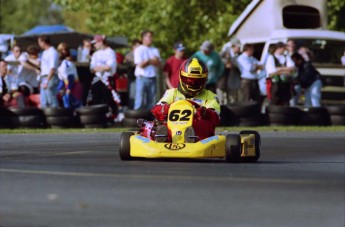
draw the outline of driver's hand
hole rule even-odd
[[[158,104],[152,108],[151,112],[158,121],[166,121],[168,114],[170,106],[169,104],[165,103],[162,103]]]

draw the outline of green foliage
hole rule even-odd
[[[331,29],[341,31],[345,31],[345,1],[343,0],[329,0],[328,2],[327,0],[328,16],[328,27]]]
[[[63,23],[63,19],[60,12],[58,8],[54,8],[52,4],[52,0],[0,0],[0,33],[21,34],[26,31],[39,24],[54,24]]]
[[[172,47],[175,42],[179,41],[183,41],[190,51],[197,50],[203,41],[207,39],[212,41],[216,47],[220,48],[223,43],[227,40],[227,32],[232,22],[239,16],[250,0],[210,0],[206,1],[194,0],[187,1],[183,0],[173,0],[169,1],[157,0],[142,0],[138,1],[134,0],[86,0],[82,1],[68,0],[56,0],[54,1],[69,10],[86,12],[89,16],[86,23],[92,33],[98,33],[110,36],[126,36],[131,40],[140,37],[141,30],[149,29],[155,32],[155,45],[161,49],[163,57],[166,57],[172,53]]]

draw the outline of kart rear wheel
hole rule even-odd
[[[249,157],[242,157],[242,161],[245,162],[255,162],[260,158],[261,150],[261,138],[260,134],[256,131],[248,130],[243,130],[245,131],[240,131],[240,135],[244,134],[248,135],[249,134],[254,134],[255,136],[255,156]]]
[[[130,137],[135,134],[132,132],[123,132],[121,135],[120,140],[120,144],[119,151],[120,159],[123,160],[130,160],[134,159],[130,156]]]
[[[236,134],[228,134],[226,137],[225,154],[226,152],[225,158],[226,162],[228,162],[237,163],[241,161],[241,140],[240,135]]]

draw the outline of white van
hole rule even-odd
[[[240,40],[242,44],[249,43],[254,44],[255,50],[255,57],[263,61],[268,52],[270,46],[278,42],[282,42],[286,43],[289,39],[294,40],[297,46],[305,46],[309,48],[313,54],[312,62],[321,74],[323,83],[322,94],[322,104],[345,104],[345,67],[341,65],[341,58],[344,54],[345,48],[345,33],[341,32],[326,30],[327,23],[326,0],[316,0],[312,1],[304,0],[297,0],[293,1],[285,0],[255,0],[250,3],[242,14],[233,24],[230,28],[228,35],[231,37],[235,36]]]

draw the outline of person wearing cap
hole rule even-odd
[[[169,57],[163,69],[163,71],[165,78],[166,85],[168,89],[174,88],[178,88],[179,78],[179,72],[181,64],[187,59],[184,56],[184,52],[185,48],[183,44],[181,43],[176,43],[174,46],[174,50],[175,54],[173,56]]]
[[[270,104],[277,105],[281,105],[288,106],[291,96],[291,77],[295,70],[294,63],[289,55],[283,55],[286,48],[285,44],[281,42],[276,43],[276,48],[273,54],[268,56],[266,61],[265,68],[267,75],[268,97],[270,100]]]
[[[58,90],[57,89],[59,81],[57,73],[57,69],[59,64],[59,55],[56,49],[51,45],[50,38],[47,36],[40,36],[38,39],[38,44],[40,48],[44,50],[41,56],[40,65],[41,70],[40,82],[41,80],[40,89],[40,108],[53,107],[58,107],[59,105],[57,97]]]
[[[208,71],[208,80],[206,84],[206,89],[210,90],[215,93],[216,93],[217,88],[216,84],[217,82],[223,74],[224,70],[224,65],[218,53],[214,51],[214,47],[212,43],[210,41],[206,40],[207,41],[204,41],[200,47],[200,50],[193,54],[192,58],[193,57],[197,58],[202,61],[207,65]]]
[[[142,44],[134,50],[134,62],[136,65],[135,71],[136,81],[136,90],[134,108],[135,110],[144,109],[149,110],[155,105],[156,101],[156,89],[157,91],[156,79],[159,74],[159,72],[161,61],[160,54],[158,49],[152,46],[153,38],[153,32],[148,30],[141,32]]]
[[[235,37],[232,37],[229,42],[226,43],[223,47],[220,53],[220,55],[224,64],[225,68],[224,73],[226,78],[226,82],[224,85],[224,89],[222,89],[226,91],[227,99],[223,101],[226,102],[223,104],[228,104],[235,103],[240,100],[239,99],[239,93],[241,78],[240,76],[241,74],[238,67],[237,60],[238,56],[240,55],[241,49],[241,44],[240,40]]]
[[[106,37],[102,35],[95,35],[93,40],[91,42],[94,46],[96,50],[93,54],[91,58],[90,69],[95,75],[91,84],[92,104],[106,104],[111,107],[114,115],[117,113],[118,109],[111,92],[112,88],[111,83],[113,81],[112,78],[116,71],[116,58],[115,51],[111,49],[108,45],[106,41]]]

